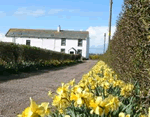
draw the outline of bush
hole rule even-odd
[[[118,75],[122,80],[129,81],[131,80],[133,82],[136,80],[138,80],[143,88],[148,90],[150,87],[150,67],[149,69],[150,63],[150,43],[149,39],[150,35],[150,17],[149,19],[150,13],[149,11],[150,7],[149,8],[150,1],[148,0],[127,0],[124,5],[123,8],[122,13],[120,13],[119,17],[117,22],[116,31],[110,42],[107,52],[102,56],[101,55],[101,60],[104,60]]]
[[[101,55],[89,55],[89,58],[93,60],[97,59],[98,60],[100,56]]]
[[[29,62],[27,61],[37,62],[41,60],[68,60],[66,59],[73,60],[77,60],[82,56],[78,55],[72,55],[59,52],[57,52],[49,50],[39,48],[35,47],[33,47],[26,45],[20,45],[12,43],[2,42],[0,42],[0,58],[6,62],[19,63],[19,62],[24,61]]]
[[[47,50],[35,47],[31,47],[26,45],[19,45],[12,43],[0,42],[0,71],[2,75],[4,71],[10,73],[16,73],[24,71],[33,71],[42,68],[47,68],[55,66],[59,66],[63,65],[61,64],[62,62],[64,66],[65,65],[70,64],[70,63],[74,63],[78,60],[80,59],[81,55],[73,55],[57,52],[49,50]]]

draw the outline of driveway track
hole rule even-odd
[[[30,73],[24,73],[17,75],[14,74],[8,77],[4,76],[0,76],[0,79],[14,79],[12,80],[0,81],[0,117],[16,117],[17,114],[21,114],[24,109],[30,105],[30,102],[29,97],[31,97],[39,104],[41,104],[41,102],[50,102],[50,106],[51,104],[52,99],[47,96],[49,90],[52,90],[50,91],[55,92],[58,86],[61,86],[61,82],[62,82],[66,83],[75,78],[76,83],[78,83],[81,79],[83,74],[84,74],[88,73],[93,66],[99,61],[95,60],[87,60],[83,62],[85,63],[76,64],[78,65],[64,67],[56,68],[49,70],[40,70],[36,72]]]

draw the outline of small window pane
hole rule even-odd
[[[30,40],[26,40],[26,45],[29,45],[30,47]]]
[[[82,39],[78,39],[78,46],[82,46]]]
[[[82,50],[79,49],[77,52],[77,54],[81,54],[82,56]]]
[[[61,49],[61,52],[65,53],[65,49]]]
[[[61,39],[61,46],[66,46],[66,39]]]

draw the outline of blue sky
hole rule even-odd
[[[52,0],[54,1],[48,0],[3,0],[5,1],[1,1],[0,8],[0,23],[1,21],[0,30],[0,36],[3,38],[7,31],[11,28],[20,28],[41,29],[57,29],[58,25],[60,25],[62,30],[84,30],[89,31],[90,35],[90,52],[93,53],[102,53],[103,51],[103,37],[104,33],[108,33],[109,11],[109,4],[110,0],[93,0],[95,1],[89,0]],[[123,0],[113,0],[112,21],[112,35],[115,30],[116,21],[118,16],[121,11],[122,3],[123,5]],[[105,42],[108,43],[108,41]]]

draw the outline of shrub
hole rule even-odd
[[[117,22],[116,31],[109,44],[107,52],[102,56],[101,55],[101,60],[104,60],[107,64],[111,66],[116,73],[117,73],[119,78],[126,81],[132,81],[138,80],[143,88],[148,90],[150,87],[150,67],[149,69],[150,63],[150,43],[149,39],[150,35],[150,22],[149,18],[150,14],[149,10],[150,8],[149,6],[150,2],[149,0],[127,0],[124,4],[122,11],[120,14]]]

